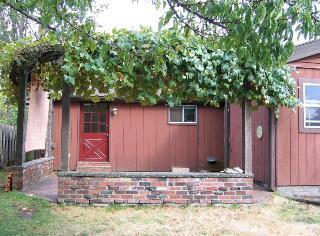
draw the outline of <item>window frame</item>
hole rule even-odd
[[[309,128],[319,129],[320,127],[320,125],[316,126],[306,126],[307,121],[306,118],[306,109],[304,108],[320,108],[320,100],[308,100],[307,101],[310,101],[307,103],[306,101],[306,95],[305,90],[306,92],[306,86],[315,86],[320,88],[320,84],[319,83],[315,83],[305,82],[307,83],[303,83],[303,106],[304,118],[303,122],[305,130],[306,129],[311,129]],[[309,123],[315,122],[320,123],[320,120],[314,120],[310,122]]]
[[[299,97],[300,101],[302,104],[302,106],[298,108],[299,110],[299,132],[302,133],[320,133],[320,126],[311,126],[313,127],[306,126],[306,111],[305,107],[320,107],[320,100],[318,106],[313,103],[309,104],[307,105],[309,106],[305,106],[305,85],[312,85],[319,86],[320,88],[320,79],[314,79],[300,78],[298,81],[299,87],[298,92],[299,90]]]
[[[198,106],[196,105],[189,104],[185,105],[178,105],[173,107],[182,107],[182,120],[184,121],[178,122],[174,121],[174,122],[170,120],[171,114],[171,107],[168,108],[168,124],[173,125],[197,125],[198,123]],[[195,121],[191,122],[185,122],[184,119],[184,111],[186,107],[194,107],[195,109]]]

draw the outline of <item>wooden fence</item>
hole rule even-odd
[[[16,147],[16,127],[7,125],[0,125],[0,169],[14,164],[14,160]]]

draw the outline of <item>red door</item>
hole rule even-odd
[[[79,157],[80,161],[105,162],[109,162],[109,138],[108,140],[109,133],[109,108],[106,102],[99,103],[84,103],[81,105],[80,126],[80,148]]]

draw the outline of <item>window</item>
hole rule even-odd
[[[86,103],[84,104],[83,115],[83,132],[86,133],[105,133],[107,129],[107,123],[106,119],[107,113],[107,107],[106,103],[95,103],[97,104],[91,103]]]
[[[303,86],[303,95],[304,119],[304,128],[320,128],[320,84],[310,83],[304,83]]]
[[[180,106],[176,106],[171,108],[169,108],[169,124],[180,124],[178,123],[185,124],[196,124],[197,122],[197,106],[195,105],[184,105]]]

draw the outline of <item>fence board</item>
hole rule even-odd
[[[16,149],[16,127],[5,125],[0,125],[0,168],[4,168],[4,167],[13,165],[14,164],[14,160]]]

